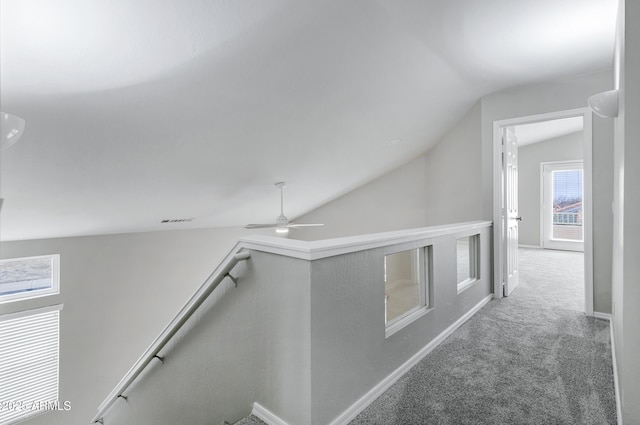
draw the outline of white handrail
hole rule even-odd
[[[106,412],[116,401],[120,397],[125,397],[124,393],[136,379],[151,362],[155,358],[159,358],[158,354],[207,298],[224,279],[226,277],[231,278],[236,284],[236,278],[228,274],[238,262],[246,260],[250,258],[250,253],[245,251],[238,252],[236,247],[220,266],[216,269],[182,308],[180,311],[137,361],[99,407],[97,415],[92,420],[93,423],[103,423],[103,417]]]

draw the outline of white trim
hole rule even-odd
[[[540,246],[534,245],[520,244],[518,246],[519,248],[536,249],[544,249]]]
[[[401,284],[418,284],[419,296],[418,304],[397,317],[385,323],[385,338],[389,337],[411,323],[417,320],[431,310],[430,306],[430,290],[432,282],[427,273],[431,263],[430,252],[429,248],[433,246],[432,240],[423,240],[423,243],[428,243],[426,246],[414,247],[412,243],[408,250],[405,245],[394,245],[384,249],[385,265],[387,256],[397,254],[403,252],[411,252],[412,272],[413,280],[401,280],[393,282],[388,288],[385,280],[385,303],[387,290]],[[386,270],[385,272],[385,279],[386,281]]]
[[[481,280],[481,273],[480,266],[481,254],[480,250],[481,242],[481,232],[466,232],[456,235],[456,240],[467,237],[469,238],[469,277],[462,281],[457,283],[457,294],[459,294],[471,287]]]
[[[539,211],[538,210],[539,217],[539,221],[538,225],[539,229],[539,242],[540,248],[545,249],[544,245],[545,231],[544,227],[545,201],[545,189],[544,168],[543,163],[540,163],[539,184],[538,188],[539,190],[539,205],[538,203]],[[584,173],[583,175],[583,190],[584,188]],[[583,239],[584,237],[584,231],[583,233]],[[584,163],[583,166],[584,169]],[[584,199],[584,193],[583,196]]]
[[[493,152],[492,156],[493,172],[493,255],[494,262],[493,267],[493,287],[494,297],[499,299],[503,297],[503,244],[499,241],[502,241],[503,228],[502,215],[502,205],[501,203],[503,194],[502,185],[502,132],[499,122],[493,121]]]
[[[584,193],[583,206],[584,213],[583,224],[584,249],[585,309],[585,314],[589,315],[593,315],[594,309],[594,304],[593,293],[594,289],[593,264],[593,161],[592,146],[593,142],[592,127],[592,112],[589,108],[585,108],[583,123],[583,159],[584,163],[583,174],[583,189]]]
[[[408,243],[414,243],[416,249],[431,243],[422,244],[418,243],[426,239],[455,234],[461,232],[473,232],[492,225],[492,221],[477,221],[388,232],[314,241],[304,241],[264,235],[252,235],[241,239],[240,243],[243,248],[307,260],[313,260],[397,244]]]
[[[503,248],[501,243],[502,239],[501,204],[502,191],[501,186],[501,156],[502,150],[500,129],[504,127],[578,116],[583,116],[584,202],[584,247],[585,291],[585,314],[593,317],[593,213],[592,202],[593,198],[592,187],[592,111],[587,107],[493,121],[493,205],[494,277],[493,288],[495,298],[502,298],[503,294],[502,286],[503,282]]]
[[[480,280],[481,279],[473,277],[475,278],[468,278],[461,282],[457,284],[457,294],[461,293],[467,289],[473,286],[480,281]]]
[[[579,241],[555,239],[553,237],[553,222],[552,217],[553,209],[552,203],[547,202],[553,194],[553,186],[552,173],[555,171],[574,170],[578,170],[582,171],[583,187],[583,199],[584,197],[584,182],[585,178],[584,167],[584,162],[581,158],[577,160],[551,161],[540,162],[540,194],[541,198],[540,205],[540,230],[541,234],[540,239],[543,248],[548,249],[584,252],[584,226],[583,229],[583,239]]]
[[[22,310],[17,312],[5,314],[0,315],[0,322],[3,321],[17,319],[23,317],[55,311],[61,311],[65,305],[61,304],[55,304],[57,305],[52,305],[40,308],[33,309],[27,310]]]
[[[384,379],[332,421],[329,425],[346,425],[351,421],[383,393],[402,377],[406,373],[445,340],[450,335],[470,318],[493,298],[493,294],[490,294],[482,300],[455,322],[435,338],[403,364]]]
[[[258,403],[254,401],[252,410],[252,414],[260,419],[269,425],[288,425],[288,423],[283,420],[273,413]]]
[[[583,159],[578,159],[574,160],[566,160],[548,161],[544,161],[539,164],[541,164],[553,166],[559,166],[559,168],[563,168],[561,166],[564,164],[579,164],[583,165],[584,161]]]
[[[613,327],[614,325],[613,321],[610,321],[609,328],[610,326],[610,336],[611,348],[612,362],[614,382],[614,388],[616,403],[617,425],[623,425],[623,421],[621,404],[621,398],[618,377],[618,373],[616,357],[615,339],[614,335],[615,335]]]
[[[593,317],[596,318],[611,321],[611,314],[606,313],[596,312],[594,310],[593,315]]]
[[[423,306],[415,307],[404,315],[394,319],[386,325],[385,330],[385,338],[389,337],[405,327],[410,324],[422,317],[434,309],[426,305],[421,305]]]
[[[398,286],[405,285],[409,285],[416,284],[416,279],[400,279],[390,283],[387,287],[387,289],[394,289]]]

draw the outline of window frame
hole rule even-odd
[[[456,260],[456,272],[458,268],[458,262],[457,241],[460,239],[469,238],[469,277],[460,282],[457,281],[457,271],[456,274],[456,279],[457,293],[459,294],[476,284],[481,278],[480,257],[481,259],[481,234],[475,230],[474,231],[462,233],[455,236],[456,244],[455,246],[456,252],[455,256]]]
[[[587,190],[586,174],[587,172],[584,159],[577,159],[575,160],[569,160],[540,162],[540,203],[541,207],[540,224],[540,245],[542,248],[574,251],[584,251],[586,236],[588,217],[588,211],[585,200],[585,194]],[[582,173],[582,212],[583,216],[581,225],[582,229],[582,240],[554,238],[553,233],[554,228],[553,221],[554,212],[553,211],[553,174],[558,171],[569,171],[572,170],[580,170]]]
[[[417,275],[420,295],[419,304],[400,315],[387,322],[386,319],[386,312],[384,312],[385,330],[385,338],[389,337],[420,318],[432,310],[433,290],[433,251],[433,242],[431,240],[418,243],[404,244],[387,247],[383,250],[383,263],[386,259],[386,256],[406,251],[410,251],[417,250]],[[385,288],[386,282],[383,274],[383,289]]]
[[[0,295],[0,304],[22,301],[31,299],[60,294],[60,254],[49,254],[45,255],[1,259],[0,264],[13,261],[22,261],[35,260],[45,258],[49,258],[52,260],[51,283],[51,287],[32,291],[25,291],[17,292],[12,294]]]

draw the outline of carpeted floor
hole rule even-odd
[[[267,425],[267,424],[258,418],[252,415],[251,415],[247,417],[238,422],[237,422],[233,425]]]
[[[616,424],[615,402],[608,321],[584,317],[583,311],[583,257],[581,253],[527,249],[520,249],[520,285],[510,297],[492,301],[453,334],[358,416],[351,424],[403,424],[463,425],[468,424],[596,425]]]
[[[377,424],[385,425],[616,425],[616,415],[608,321],[584,317],[583,311],[583,257],[581,253],[529,249],[520,249],[520,285],[510,297],[492,301],[474,316],[352,421],[351,425]],[[244,425],[264,425],[261,421],[253,416],[240,422]]]

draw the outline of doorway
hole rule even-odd
[[[567,214],[556,214],[556,220],[575,220],[570,225],[574,234],[580,233],[582,240],[579,244],[584,251],[584,310],[587,315],[593,315],[593,278],[592,221],[592,186],[591,182],[592,164],[591,148],[592,144],[592,130],[591,111],[587,108],[577,109],[497,121],[493,125],[493,149],[494,232],[494,251],[494,297],[499,298],[509,294],[517,284],[517,280],[510,282],[510,278],[518,268],[518,258],[513,253],[517,251],[520,240],[516,235],[523,239],[534,228],[538,238],[537,243],[524,244],[541,248],[545,246],[544,238],[549,235],[551,239],[564,239],[559,237],[553,238],[553,202],[549,208],[545,203],[542,195],[537,195],[536,204],[536,212],[524,214],[517,206],[510,205],[509,198],[518,200],[517,177],[513,178],[511,170],[522,168],[509,162],[513,156],[518,157],[517,149],[509,151],[506,141],[507,128],[523,127],[539,123],[571,119],[579,121],[583,131],[579,134],[582,150],[582,168],[579,179],[581,184],[582,198],[579,204],[567,209]],[[537,178],[542,192],[544,174],[543,165],[537,164]],[[550,210],[550,229],[545,232],[544,219]],[[565,175],[557,174],[557,178],[577,179],[575,175]],[[527,223],[528,231],[524,232],[525,226],[519,231],[520,223]],[[576,244],[570,244],[563,249],[576,249]],[[532,198],[521,194],[520,200]],[[562,207],[569,207],[567,198]],[[549,173],[563,170],[554,170],[548,167]],[[575,229],[578,225],[580,219],[580,229]],[[569,227],[557,230],[569,230]],[[557,244],[555,249],[562,249]],[[576,211],[579,205],[580,211]]]

